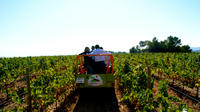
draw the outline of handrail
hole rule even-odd
[[[78,63],[79,61],[79,55],[77,55],[76,62],[77,74],[79,71]]]
[[[114,56],[111,54],[96,54],[92,55],[90,54],[88,55],[76,55],[79,56]]]

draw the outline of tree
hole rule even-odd
[[[166,43],[167,41],[166,46],[167,44],[167,51],[170,52],[176,52],[180,50],[176,48],[180,47],[181,43],[181,39],[180,39],[177,37],[169,36],[167,39]]]
[[[129,49],[130,53],[137,53],[137,51],[135,47],[133,46],[130,50]]]
[[[177,37],[169,36],[167,39],[168,45],[176,47],[181,45],[181,39],[180,39]]]
[[[147,41],[141,41],[139,42],[139,46],[142,48],[148,46],[150,42],[151,41],[145,40]]]
[[[162,41],[157,41],[159,40],[155,37],[151,40],[153,41],[147,41],[149,40],[144,41],[140,41],[139,43],[140,44],[135,47],[137,48],[133,47],[130,49],[130,53],[139,52],[166,52],[191,52],[190,46],[186,45],[180,46],[182,45],[181,43],[181,39],[179,39],[179,38],[175,36],[174,37],[172,36],[168,36],[166,40]]]
[[[181,52],[191,52],[193,50],[191,50],[189,45],[184,45],[180,48],[181,50]]]
[[[139,45],[138,44],[135,48],[134,46],[128,51],[131,53],[139,53],[140,51]]]
[[[160,51],[159,47],[160,49],[160,43],[159,43],[157,38],[155,36],[152,40],[152,43],[151,41],[148,48],[149,50],[149,52],[159,52]]]

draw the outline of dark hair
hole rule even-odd
[[[90,48],[89,47],[85,47],[85,52],[89,53],[90,52]]]
[[[96,48],[93,46],[90,48],[93,50]]]
[[[97,44],[98,45],[95,45],[96,50],[97,49],[101,47]]]

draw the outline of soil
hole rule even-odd
[[[78,102],[74,110],[74,112],[119,112],[117,99],[116,97],[114,88],[89,88],[85,89],[81,89],[79,90],[80,94],[80,97]]]
[[[122,96],[121,92],[119,88],[119,79],[115,80],[115,87],[113,88],[96,88],[78,89],[76,90],[66,98],[65,99],[65,100],[60,106],[57,110],[53,109],[54,111],[59,112],[130,112],[128,107],[127,104],[123,103],[121,100]],[[53,112],[52,109],[51,111]]]
[[[121,101],[122,95],[122,94],[119,88],[119,79],[115,80],[115,87],[113,88],[94,88],[78,89],[76,90],[71,94],[67,97],[66,97],[64,102],[55,110],[56,109],[50,110],[53,112],[53,111],[60,112],[130,112],[129,106]]]
[[[122,102],[121,100],[122,96],[122,94],[119,87],[119,78],[115,80],[115,92],[118,104],[120,112],[130,112],[130,109],[128,108],[130,108],[127,104]]]
[[[50,112],[73,112],[74,109],[79,99],[79,95],[78,91],[74,90],[76,91],[72,91],[71,94],[70,94],[67,96],[63,95],[65,96],[61,95],[64,96],[59,98],[63,98],[63,101],[56,103],[52,104],[54,105],[49,106],[47,110],[45,111]]]

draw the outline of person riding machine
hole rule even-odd
[[[111,54],[101,54],[90,53],[86,54],[77,55],[76,62],[76,84],[78,88],[113,88],[114,86],[114,79],[113,72],[114,74],[113,67],[113,55]],[[102,61],[97,61],[101,59],[105,59]]]

